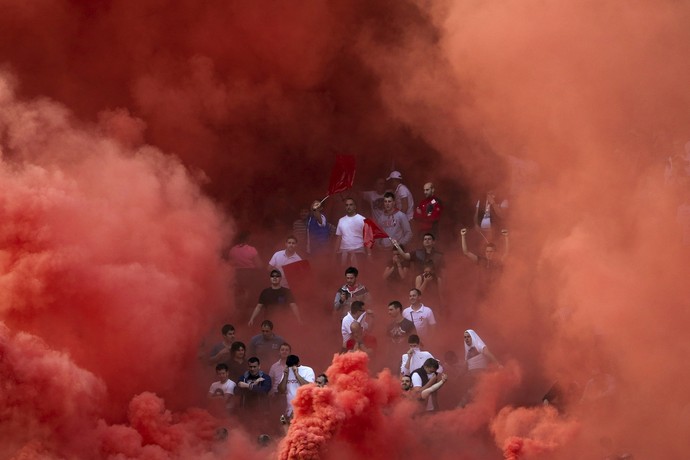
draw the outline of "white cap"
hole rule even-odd
[[[400,172],[398,171],[392,171],[389,175],[386,180],[395,179],[397,179],[402,180],[402,176]]]

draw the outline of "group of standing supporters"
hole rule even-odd
[[[285,248],[273,253],[267,266],[263,265],[258,250],[250,244],[248,233],[242,233],[227,254],[235,269],[236,320],[244,327],[252,328],[261,321],[261,333],[252,337],[248,346],[235,338],[235,328],[227,323],[221,328],[222,340],[208,353],[208,364],[215,367],[218,380],[209,387],[209,398],[220,411],[246,420],[245,414],[259,415],[260,429],[268,431],[278,419],[287,424],[293,415],[291,402],[300,386],[314,384],[327,385],[328,376],[322,373],[317,377],[312,367],[301,364],[291,345],[299,346],[299,353],[325,369],[334,353],[365,352],[369,357],[371,371],[387,368],[400,375],[403,395],[420,401],[420,412],[456,407],[469,401],[476,374],[499,362],[472,329],[464,330],[464,348],[459,341],[459,320],[472,321],[457,307],[458,284],[452,285],[450,297],[444,277],[447,270],[455,270],[465,260],[465,270],[477,271],[478,292],[482,293],[498,280],[508,248],[508,232],[503,230],[501,245],[493,243],[507,211],[507,202],[498,202],[493,192],[488,193],[483,204],[478,201],[473,234],[486,242],[478,255],[470,251],[465,228],[448,264],[445,253],[437,247],[445,207],[431,182],[424,183],[424,198],[416,205],[411,191],[403,184],[401,172],[392,171],[387,178],[378,180],[374,189],[343,197],[344,215],[333,224],[327,219],[323,201],[313,201],[308,209],[302,209],[291,234],[285,238]],[[389,237],[376,239],[371,245],[365,235],[365,217],[357,212],[357,196],[369,204],[368,216]],[[453,396],[439,404],[439,389],[453,384]],[[447,348],[442,364],[431,352],[443,346]],[[289,341],[273,332],[276,323]],[[407,250],[416,240],[420,243],[417,249]],[[343,283],[330,289],[337,277]],[[494,253],[500,249],[504,253],[499,257]],[[359,277],[366,276],[366,285]]]
[[[236,340],[236,331],[234,325],[226,324],[221,328],[222,340],[212,348],[208,358],[207,364],[214,366],[217,378],[208,389],[209,409],[220,418],[234,417],[241,423],[262,433],[273,432],[277,421],[287,424],[293,415],[292,401],[299,387],[316,382],[322,386],[327,385],[327,377],[323,374],[316,376],[312,368],[301,364],[299,356],[292,354],[292,346],[282,337],[274,332],[274,324],[269,320],[264,320],[261,324],[260,333],[251,337],[248,348],[243,341]]]

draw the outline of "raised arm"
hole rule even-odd
[[[499,218],[505,218],[506,208],[508,208],[508,201],[504,199],[501,203],[497,203],[495,199],[495,194],[491,193],[487,198],[488,201],[491,207],[492,212]]]
[[[468,250],[466,239],[467,228],[464,228],[460,230],[461,236],[461,243],[463,254],[475,263],[479,260],[478,259],[476,255]]]
[[[411,254],[404,251],[397,240],[393,239],[391,239],[391,241],[395,249],[399,256],[408,261],[411,260]]]
[[[313,218],[314,218],[316,222],[318,226],[323,226],[326,224],[325,223],[322,217],[323,216],[321,211],[322,207],[322,205],[320,201],[316,200],[312,203],[311,209]]]

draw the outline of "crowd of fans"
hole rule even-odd
[[[240,232],[226,255],[235,270],[234,290],[239,328],[260,326],[260,332],[245,343],[237,338],[235,325],[227,324],[221,326],[221,341],[206,352],[205,362],[216,369],[217,380],[210,385],[208,396],[214,413],[220,417],[232,416],[241,422],[247,414],[252,414],[253,429],[274,433],[278,423],[288,426],[293,415],[291,403],[300,385],[327,385],[329,376],[301,363],[299,357],[305,350],[293,350],[293,343],[304,347],[300,330],[318,328],[323,330],[324,338],[318,346],[325,358],[322,364],[327,367],[328,357],[336,353],[362,352],[367,354],[372,372],[387,368],[400,375],[403,395],[419,402],[420,411],[432,411],[464,404],[470,399],[474,374],[499,363],[472,328],[465,332],[465,366],[460,366],[456,355],[450,364],[456,371],[446,375],[443,363],[435,357],[432,350],[441,345],[436,335],[445,322],[454,320],[446,300],[446,256],[438,244],[444,216],[444,202],[437,196],[433,182],[424,183],[422,200],[416,201],[399,171],[377,180],[373,190],[357,192],[333,200],[333,208],[344,207],[344,215],[331,223],[327,217],[323,201],[313,200],[309,208],[301,209],[289,235],[284,240],[285,246],[271,255],[267,264],[263,263],[259,251],[251,244],[249,232]],[[461,242],[452,243],[449,236],[445,246],[457,251],[452,260],[465,255],[467,261],[478,268],[479,295],[499,278],[508,249],[508,233],[503,227],[508,211],[508,200],[498,201],[492,191],[477,203],[474,225],[468,230],[483,241],[476,254],[468,249],[467,229],[463,229]],[[462,382],[463,396],[449,399],[453,404],[439,404],[438,393],[449,380]],[[366,238],[365,219],[371,219],[388,237]],[[316,291],[311,286],[335,283],[333,287],[331,297],[314,301]],[[313,314],[314,303],[325,306],[319,314]],[[365,215],[358,213],[358,202],[366,206]],[[359,273],[373,279],[365,284]],[[504,253],[500,256],[494,254],[499,246]],[[416,240],[419,248],[409,250]],[[493,243],[500,234],[501,244]],[[273,332],[277,325],[282,335]]]
[[[444,226],[444,202],[437,196],[434,184],[428,181],[422,188],[423,198],[417,202],[399,171],[395,171],[375,182],[374,190],[354,192],[334,200],[333,208],[345,211],[337,220],[329,220],[322,201],[314,200],[308,208],[301,209],[283,248],[273,253],[266,265],[243,231],[226,255],[236,272],[234,288],[237,314],[234,319],[242,327],[254,328],[260,322],[260,333],[250,338],[248,347],[236,338],[236,328],[228,323],[221,327],[222,340],[206,354],[209,365],[214,366],[219,380],[210,385],[208,397],[215,402],[216,413],[242,421],[245,413],[258,414],[260,432],[279,432],[280,423],[285,430],[294,415],[291,402],[302,385],[327,386],[329,377],[324,371],[334,353],[366,352],[372,373],[385,368],[400,376],[401,395],[417,402],[420,413],[463,407],[472,401],[478,377],[488,370],[502,368],[501,361],[487,346],[473,325],[475,310],[468,304],[461,314],[448,299],[458,287],[456,282],[445,277],[461,264],[473,272],[472,281],[476,304],[499,286],[505,263],[509,265],[509,202],[490,190],[476,202],[471,224],[458,229],[456,236]],[[616,390],[615,377],[599,368],[583,386],[567,380],[554,383],[539,402],[565,412],[571,402],[585,403],[604,399]],[[372,240],[366,236],[367,219],[389,236]],[[322,333],[317,343],[303,344],[304,328]],[[312,367],[301,363],[299,355],[324,358]],[[439,340],[439,330],[445,330],[444,340]],[[366,211],[358,213],[358,204]]]

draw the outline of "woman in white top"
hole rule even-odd
[[[500,366],[498,361],[474,330],[469,329],[464,332],[465,361],[467,368],[467,372],[463,387],[463,396],[460,402],[460,406],[463,407],[473,398],[473,388],[478,376],[493,363]]]
[[[471,374],[486,369],[490,362],[500,366],[498,361],[475,331],[471,329],[467,329],[464,333],[465,360],[467,365],[467,369]]]

